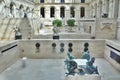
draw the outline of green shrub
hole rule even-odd
[[[53,19],[52,25],[56,25],[57,27],[61,27],[62,25],[62,21],[58,19],[54,20]]]
[[[73,19],[68,19],[67,21],[67,25],[72,27],[75,26],[75,20]]]

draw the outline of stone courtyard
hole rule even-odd
[[[0,80],[120,80],[120,0],[0,0],[0,66]],[[70,75],[66,76],[66,70],[64,61],[69,58],[68,57],[67,53],[71,53],[75,58],[73,59],[80,59],[84,61],[80,64],[86,63],[84,66],[88,66],[87,62],[90,62],[90,59],[86,62],[80,57],[86,52],[85,48],[89,54],[91,59],[94,57],[96,60],[93,66],[97,66],[99,74],[94,73],[90,74],[85,73],[84,75],[79,75],[75,73],[75,75]],[[27,58],[25,60],[24,67],[23,65],[23,58]],[[77,66],[76,70],[79,70],[78,65],[76,61]],[[85,45],[86,42],[89,46],[85,47]]]

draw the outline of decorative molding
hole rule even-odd
[[[100,29],[103,30],[104,28],[108,28],[108,29],[112,30],[112,27],[113,23],[109,23],[107,22],[105,23],[101,23]]]

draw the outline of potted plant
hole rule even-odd
[[[67,20],[67,24],[69,27],[69,31],[72,32],[73,30],[74,25],[75,27],[75,20],[73,19],[69,19]]]
[[[58,19],[54,20],[53,20],[52,24],[58,26],[56,27],[61,27],[62,25],[62,21]]]
[[[59,28],[62,27],[62,21],[58,19],[54,20],[53,19],[52,25],[54,26],[53,30],[54,34],[58,34],[56,33],[60,32]]]

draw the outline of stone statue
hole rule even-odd
[[[13,28],[15,32],[15,39],[22,39],[22,35],[20,31],[20,28],[18,27],[14,27],[16,28]]]
[[[68,52],[67,55],[69,60],[74,59],[76,58],[72,55],[72,54]]]
[[[22,34],[20,32],[20,28],[18,27],[14,27],[16,28],[13,28],[15,32],[15,35]]]
[[[40,26],[40,30],[43,29],[43,23],[41,23]]]
[[[90,58],[90,55],[88,49],[89,48],[85,48],[81,58],[83,59],[87,59],[89,62]]]
[[[53,30],[53,34],[56,35],[60,32],[59,31],[56,25],[54,25]]]
[[[66,76],[71,75],[75,75],[76,71],[75,73],[75,69],[77,69],[77,63],[75,61],[71,60],[66,60],[64,61],[67,69]]]
[[[99,74],[98,71],[97,66],[95,66],[93,65],[95,61],[95,60],[94,56],[92,59],[91,57],[91,60],[87,62],[85,68],[84,66],[85,72],[85,73],[90,74]]]

